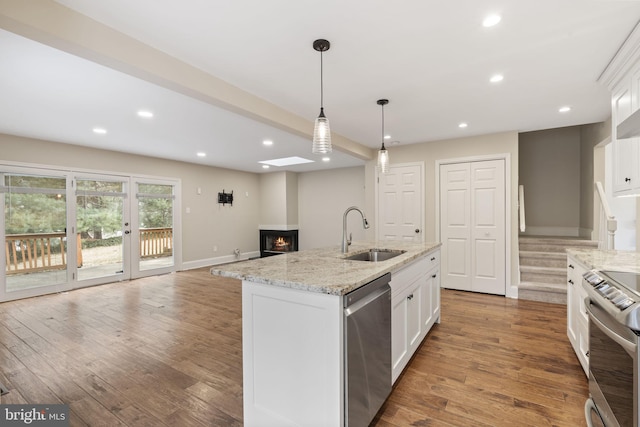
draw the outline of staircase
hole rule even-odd
[[[518,293],[518,299],[541,301],[562,304],[566,304],[567,285],[566,248],[592,248],[597,249],[599,243],[595,241],[563,237],[536,237],[520,236],[519,241],[520,283]]]

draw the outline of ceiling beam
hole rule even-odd
[[[296,115],[154,48],[51,0],[26,1],[22,0],[0,0],[0,28],[108,67],[142,79],[177,92],[308,139],[311,145],[313,121]],[[374,150],[338,134],[332,131],[332,144],[335,149],[365,160],[374,159]]]

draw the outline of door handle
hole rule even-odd
[[[130,232],[129,230],[125,230],[125,232],[123,232],[127,235],[131,233]]]
[[[415,231],[416,234],[420,233],[420,229],[418,228],[416,228]]]

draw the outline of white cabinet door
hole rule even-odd
[[[423,283],[423,288],[421,294],[422,301],[421,306],[422,312],[421,319],[423,334],[425,336],[433,325],[439,321],[440,309],[439,311],[440,299],[439,274],[438,269],[433,269],[427,274]]]
[[[416,349],[420,342],[422,328],[421,325],[421,304],[422,298],[421,296],[423,287],[422,283],[424,280],[424,276],[422,276],[409,288],[406,296],[407,304],[407,330],[408,342],[411,353]]]
[[[399,294],[392,298],[392,380],[395,381],[402,371],[421,342],[422,333],[420,313],[422,285],[421,284],[422,276]]]
[[[615,91],[612,96],[612,120],[613,126],[612,130],[613,150],[613,187],[614,193],[619,195],[632,194],[635,188],[640,187],[638,171],[640,153],[638,148],[639,138],[617,139],[616,130],[616,126],[625,119],[630,116],[634,109],[632,104],[633,94],[631,86],[631,80],[625,80]]]
[[[408,301],[403,293],[402,295],[392,298],[392,314],[391,318],[392,324],[392,376],[394,382],[402,371],[409,357],[409,343],[407,331],[407,315]]]
[[[584,301],[587,295],[582,285],[582,278],[587,269],[574,258],[568,255],[567,263],[567,335],[586,375],[588,376],[588,344],[589,340],[588,329],[588,318]]]
[[[576,290],[575,275],[575,261],[568,258],[567,265],[567,335],[575,351],[577,346],[578,338],[578,327],[577,322],[578,318],[576,314],[578,308],[577,307],[578,295]]]

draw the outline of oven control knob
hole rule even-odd
[[[628,299],[626,295],[622,293],[619,293],[616,297],[612,298],[611,301],[614,305],[618,306],[619,304],[627,299]]]
[[[628,298],[627,299],[618,304],[617,305],[617,306],[620,310],[624,310],[634,304],[634,302],[632,299]]]
[[[614,299],[616,296],[620,295],[620,292],[616,289],[612,288],[604,292],[606,298],[610,300]]]

